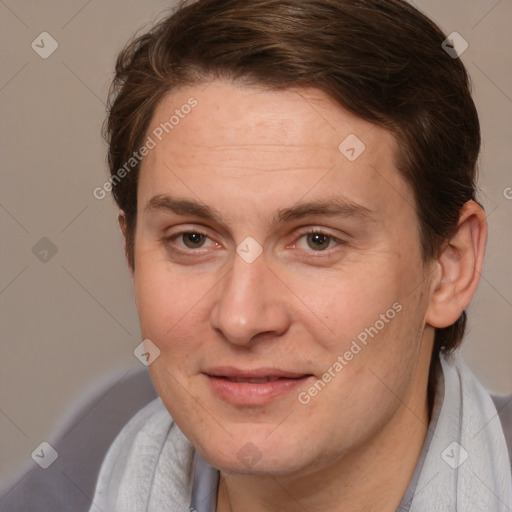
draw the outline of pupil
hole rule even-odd
[[[323,250],[323,249],[327,248],[329,240],[330,237],[322,234],[316,233],[314,234],[310,234],[311,240],[312,240],[315,247],[314,248]]]
[[[203,235],[202,235],[198,233],[187,233],[185,237],[185,242],[187,246],[187,241],[191,242],[192,246],[199,244],[202,240]]]

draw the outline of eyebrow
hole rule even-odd
[[[362,205],[350,201],[341,197],[331,197],[331,198],[315,200],[294,205],[290,207],[279,209],[273,218],[272,223],[274,225],[311,216],[326,216],[357,217],[370,220],[375,220],[374,211]],[[195,216],[207,220],[212,220],[223,224],[221,212],[201,202],[183,198],[175,197],[168,195],[156,195],[150,199],[145,208],[144,211],[149,213],[153,210],[159,210],[168,211],[182,216],[189,215]]]

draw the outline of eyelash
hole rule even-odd
[[[337,244],[333,247],[347,245],[347,242],[334,236],[328,232],[318,228],[309,228],[300,234],[297,240],[299,240],[308,235],[317,234],[328,238]],[[163,239],[167,244],[171,244],[175,242],[173,241],[189,233],[197,234],[209,238],[208,234],[198,229],[190,229],[188,230],[181,231]],[[311,250],[305,252],[313,254],[317,257],[321,255],[328,256],[332,255],[333,248],[327,249],[317,251]],[[172,248],[173,251],[186,255],[189,255],[195,252],[198,252],[203,247],[196,249],[180,249]]]

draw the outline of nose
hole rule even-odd
[[[286,305],[286,288],[267,264],[263,253],[254,262],[248,263],[236,253],[234,257],[231,269],[218,286],[216,299],[211,311],[210,321],[213,329],[221,333],[226,340],[233,344],[240,345],[248,345],[264,338],[266,339],[279,336],[286,332],[290,324],[290,312]]]

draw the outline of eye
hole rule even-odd
[[[205,247],[205,242],[209,239],[208,235],[197,230],[190,230],[177,233],[165,239],[166,242],[171,245],[178,245],[177,251],[184,247],[187,251],[188,250],[200,249]]]
[[[202,247],[203,243],[207,237],[201,233],[195,232],[185,232],[180,235],[183,242],[187,248],[194,249]]]
[[[212,246],[219,246],[216,242],[212,241],[208,235],[196,229],[189,229],[191,230],[182,231],[165,238],[166,243],[170,249],[177,253],[195,252],[200,249],[205,249]],[[337,246],[346,244],[346,242],[319,228],[312,228],[300,235],[298,241],[294,246],[308,253],[323,253],[330,254],[330,250]],[[206,243],[210,240],[210,244]]]
[[[300,236],[299,240],[305,239],[308,248],[313,250],[315,252],[322,252],[326,251],[331,248],[333,243],[337,246],[345,243],[343,241],[324,231],[323,230],[314,228],[309,230],[305,233]],[[308,250],[307,248],[304,250]]]

